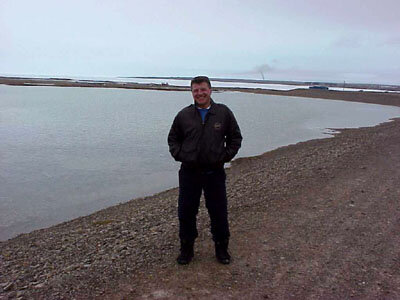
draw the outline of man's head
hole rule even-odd
[[[211,84],[209,78],[205,76],[196,76],[198,77],[194,77],[191,81],[191,89],[193,98],[197,106],[201,108],[205,108],[209,107],[211,100]]]

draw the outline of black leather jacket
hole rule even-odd
[[[216,103],[211,99],[211,106],[206,116],[204,124],[199,113],[194,104],[184,108],[177,115],[174,120],[169,133],[168,138],[169,151],[176,161],[180,161],[184,167],[190,168],[209,169],[221,168],[225,162],[229,162],[237,153],[241,145],[242,138],[240,130],[236,120],[232,112],[226,105]]]

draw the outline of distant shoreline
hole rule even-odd
[[[222,78],[218,77],[216,78],[210,77],[211,82],[228,83],[236,83],[240,84],[244,83],[248,84],[269,85],[303,86],[316,86],[332,88],[342,88],[358,90],[375,90],[385,92],[385,91],[396,92],[400,92],[400,85],[392,84],[362,83],[346,82],[310,81],[284,80],[270,80],[230,78]],[[39,77],[17,76],[4,76],[0,76],[0,82],[2,79],[9,80],[35,80],[58,81],[56,82],[65,81],[79,84],[96,83],[126,83],[125,79],[142,80],[163,80],[186,81],[190,81],[193,77],[165,76],[129,76],[113,77],[114,80],[108,80],[109,78],[104,79],[96,78],[81,79],[72,77],[71,78],[65,77],[55,77],[45,76]],[[123,81],[116,81],[117,78]]]
[[[214,87],[213,91],[217,92],[232,91],[272,95],[313,98],[332,100],[338,100],[395,106],[400,106],[400,93],[376,92],[362,91],[343,91],[315,89],[295,89],[286,91],[278,90],[255,88],[223,87]],[[0,76],[0,84],[16,86],[43,86],[66,87],[80,87],[103,88],[116,88],[129,89],[152,90],[175,91],[190,91],[189,87],[177,86],[162,84],[148,83],[150,84],[127,82],[99,81],[85,80],[78,81],[65,78],[34,78],[12,77],[4,77]]]

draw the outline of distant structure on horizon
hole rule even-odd
[[[329,87],[320,85],[313,85],[315,86],[310,86],[309,89],[314,89],[325,90],[329,90]]]

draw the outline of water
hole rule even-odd
[[[190,92],[176,92],[83,88],[37,87],[0,86],[0,239],[4,240],[22,232],[27,232],[91,213],[102,208],[177,186],[177,170],[180,166],[169,155],[166,138],[174,116],[183,107],[192,102]],[[244,140],[239,156],[252,156],[285,145],[316,138],[327,137],[325,128],[335,128],[371,126],[400,115],[400,108],[358,103],[229,92],[231,93],[214,93],[213,98],[218,102],[226,103],[234,112],[241,127]]]

